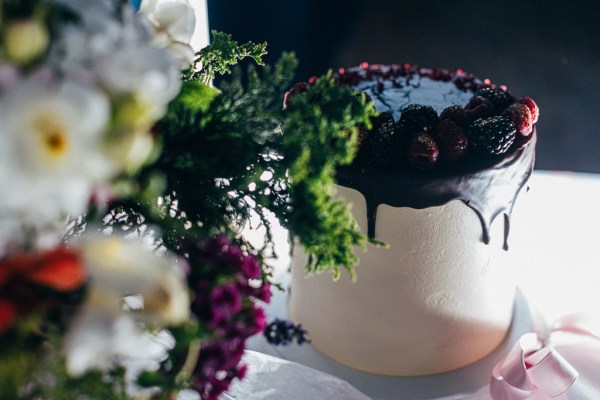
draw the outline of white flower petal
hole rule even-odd
[[[61,82],[49,82],[39,79],[30,79],[12,87],[3,97],[0,103],[0,120],[2,125],[0,139],[0,217],[14,214],[21,215],[32,223],[45,224],[67,214],[78,214],[85,210],[94,185],[111,177],[117,170],[102,151],[102,141],[111,114],[107,98],[98,91],[68,80]]]
[[[194,33],[196,22],[196,16],[193,8],[187,0],[143,0],[139,11],[146,15],[151,24],[155,30],[155,44],[165,47],[171,51],[178,59],[181,67],[183,69],[189,66],[193,60],[194,52],[191,46],[191,40]]]
[[[195,16],[192,7],[186,2],[179,2],[173,1],[167,2],[163,1],[154,13],[154,17],[160,29],[162,29],[168,32],[173,41],[184,43],[189,43],[193,34],[195,26]]]
[[[112,292],[115,299],[131,295],[141,295],[144,305],[139,315],[155,324],[177,324],[189,318],[190,301],[184,275],[182,261],[170,255],[160,255],[148,248],[142,239],[126,239],[116,236],[101,236],[87,237],[81,245],[87,270],[91,278],[91,286],[105,292]]]

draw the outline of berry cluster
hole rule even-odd
[[[399,120],[395,122],[392,115],[387,112],[381,113],[372,120],[372,129],[368,130],[364,127],[359,128],[359,149],[356,162],[360,164],[388,168],[396,167],[407,163],[417,169],[430,169],[436,166],[439,161],[454,162],[463,159],[466,155],[479,156],[499,155],[508,151],[515,142],[520,146],[527,142],[532,136],[533,126],[537,121],[539,113],[538,107],[531,98],[525,97],[515,100],[509,92],[500,88],[486,86],[479,89],[464,107],[455,105],[446,108],[438,115],[430,105],[410,104],[402,109]]]
[[[295,340],[299,345],[310,342],[310,340],[307,336],[308,333],[304,327],[299,323],[296,324],[289,320],[276,319],[268,325],[264,331],[264,335],[269,344],[286,346],[292,344]]]
[[[188,279],[190,288],[194,289],[194,298],[191,309],[199,322],[207,328],[212,339],[203,342],[193,374],[194,380],[193,388],[201,395],[202,399],[215,400],[227,389],[234,378],[242,379],[246,371],[246,366],[241,363],[246,341],[249,337],[261,332],[266,326],[266,318],[264,310],[255,301],[269,302],[271,296],[270,285],[263,281],[262,270],[258,261],[254,256],[244,254],[240,248],[223,235],[199,242],[183,243],[182,247],[192,268]]]

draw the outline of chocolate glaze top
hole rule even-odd
[[[424,171],[409,168],[387,169],[355,165],[339,168],[336,181],[341,185],[355,189],[362,193],[366,200],[369,237],[374,238],[377,208],[381,203],[396,207],[408,207],[419,209],[443,205],[453,200],[461,200],[477,214],[482,226],[482,239],[487,245],[490,241],[490,226],[497,216],[504,215],[504,250],[508,249],[508,237],[510,225],[510,216],[517,197],[529,178],[534,167],[536,135],[535,128],[528,143],[513,146],[506,154],[487,158],[471,158],[463,162]],[[421,69],[408,66],[398,68],[379,66],[372,68],[363,66],[339,73],[338,77],[343,82],[366,91],[373,100],[378,111],[392,112],[397,119],[401,108],[410,103],[432,105],[438,112],[449,105],[465,105],[476,89],[489,84],[470,75],[453,73],[443,70],[426,70],[425,74],[420,73]],[[404,79],[403,83],[398,83],[398,77]],[[462,84],[455,84],[458,76]]]

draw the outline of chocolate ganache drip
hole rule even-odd
[[[508,250],[508,237],[512,210],[517,197],[529,178],[534,167],[536,134],[534,125],[533,130],[527,138],[520,137],[506,153],[498,155],[489,155],[485,157],[471,156],[460,162],[451,162],[426,171],[408,167],[384,168],[358,164],[340,168],[337,174],[337,180],[340,185],[355,189],[362,193],[366,200],[369,237],[374,238],[378,205],[385,204],[394,207],[407,207],[419,209],[443,205],[453,200],[461,200],[477,214],[482,226],[482,239],[487,245],[490,241],[490,226],[499,215],[504,215],[504,249]],[[369,65],[365,63],[358,67],[338,70],[333,76],[340,83],[364,91],[379,112],[390,112],[397,121],[403,108],[409,104],[423,104],[433,107],[437,113],[452,105],[464,106],[479,89],[494,86],[460,70],[454,71],[421,68],[409,65]]]
[[[343,167],[338,170],[337,181],[341,185],[355,189],[362,193],[366,200],[369,238],[375,237],[377,207],[381,204],[397,207],[408,207],[419,209],[443,205],[453,200],[461,200],[477,214],[482,225],[483,243],[490,243],[490,227],[495,218],[505,214],[504,249],[508,250],[508,240],[510,216],[517,197],[529,178],[533,169],[535,154],[535,131],[533,139],[522,148],[492,162],[472,164],[463,168],[457,168],[451,171],[428,171],[406,170],[399,171],[384,169],[354,166]]]

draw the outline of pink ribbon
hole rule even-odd
[[[551,344],[555,333],[562,332],[600,340],[600,327],[593,327],[590,319],[581,314],[574,314],[562,318],[556,322],[546,340],[535,333],[528,333],[522,336],[506,357],[495,366],[490,386],[490,393],[493,400],[523,400],[531,398],[535,395],[536,399],[549,399],[558,397],[572,386],[578,378],[578,373],[575,369]]]

